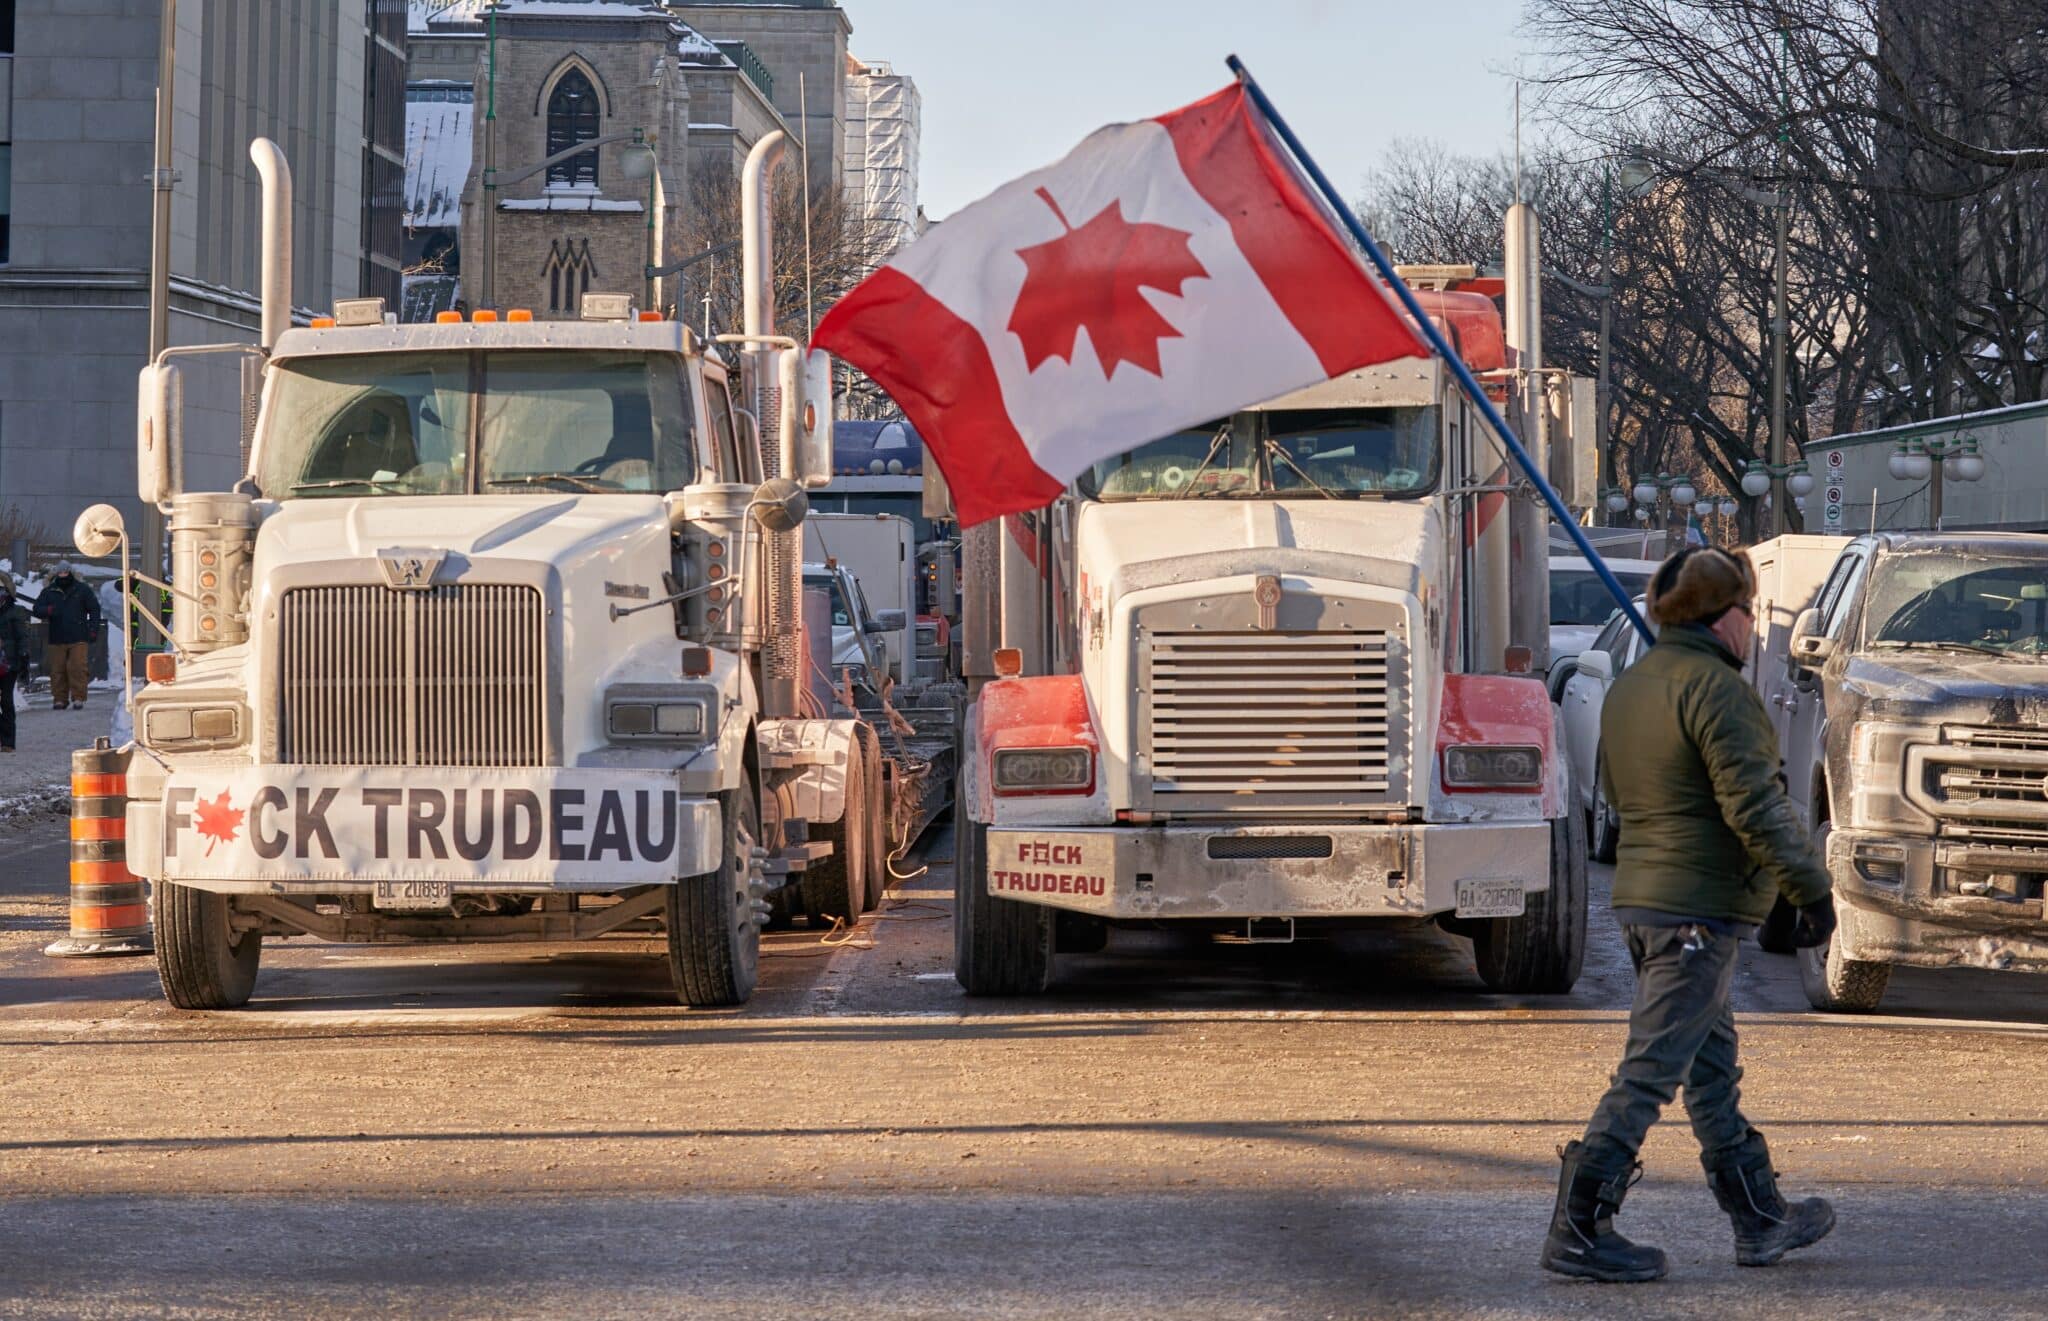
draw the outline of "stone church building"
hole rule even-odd
[[[803,167],[797,145],[808,136],[813,190],[845,188],[849,20],[832,0],[713,4],[655,0],[412,0],[408,84],[406,320],[425,320],[448,308],[530,308],[538,319],[574,317],[584,291],[631,292],[639,304],[670,307],[683,291],[675,278],[650,291],[643,276],[652,242],[663,266],[682,258],[695,180],[736,174],[753,146],[769,132],[784,130],[792,146],[786,169]],[[623,157],[644,142],[658,161],[658,183],[624,173]],[[585,141],[591,149],[536,172],[533,165]],[[485,187],[486,143],[495,132],[496,188]]]

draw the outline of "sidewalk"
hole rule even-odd
[[[54,711],[47,690],[15,694],[18,717],[17,752],[0,754],[0,826],[14,824],[25,816],[43,814],[61,816],[69,812],[70,754],[78,747],[89,746],[94,738],[108,734],[119,700],[118,692],[95,685],[86,708]]]

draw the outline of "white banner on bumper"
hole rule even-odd
[[[485,769],[269,766],[173,775],[163,794],[163,871],[168,880],[352,881],[444,880],[466,889],[498,882],[529,884],[602,879],[622,887],[662,883],[715,868],[720,831],[716,803],[679,800],[671,773],[573,769],[497,771]]]

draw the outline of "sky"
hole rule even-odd
[[[1354,197],[1369,167],[1394,138],[1440,139],[1462,155],[1510,151],[1513,139],[1513,73],[1521,50],[1516,30],[1521,0],[1181,0],[840,0],[854,27],[849,50],[863,61],[886,61],[916,81],[923,102],[920,199],[934,221],[1027,171],[1053,162],[1103,124],[1155,116],[1195,100],[1227,83],[1226,54],[1240,55],[1335,184]]]

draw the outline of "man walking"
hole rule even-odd
[[[29,611],[16,600],[14,579],[10,573],[0,570],[0,753],[11,753],[16,749],[17,723],[14,695],[17,683],[26,676],[29,653]]]
[[[1739,675],[1753,625],[1754,572],[1746,556],[1715,548],[1687,548],[1663,563],[1652,578],[1646,603],[1659,640],[1613,684],[1601,713],[1602,778],[1621,824],[1612,900],[1638,977],[1625,1053],[1581,1140],[1565,1146],[1558,1196],[1540,1264],[1562,1274],[1612,1281],[1648,1281],[1666,1274],[1665,1254],[1616,1234],[1611,1222],[1641,1170],[1637,1154],[1650,1126],[1681,1088],[1711,1190],[1734,1223],[1737,1263],[1764,1267],[1828,1234],[1835,1214],[1822,1198],[1789,1203],[1779,1194],[1766,1141],[1739,1110],[1737,1040],[1729,997],[1740,942],[1764,920],[1781,892],[1798,911],[1797,944],[1824,945],[1835,924],[1829,876],[1783,787],[1775,738],[1759,696]]]
[[[68,564],[61,564],[35,605],[34,614],[46,622],[47,638],[46,656],[54,709],[83,708],[87,698],[89,650],[99,628],[102,614],[97,595],[78,578]]]

